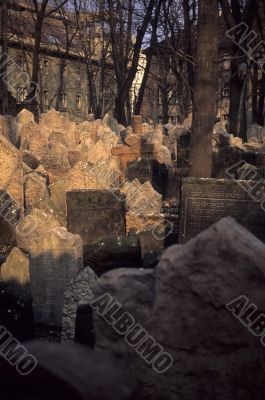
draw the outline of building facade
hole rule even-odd
[[[61,15],[54,13],[43,22],[41,44],[39,55],[39,76],[37,84],[37,100],[40,113],[52,108],[56,109],[67,114],[70,118],[78,122],[86,120],[93,111],[91,95],[92,88],[100,107],[100,111],[103,115],[111,109],[114,98],[115,85],[111,60],[106,51],[104,57],[104,82],[109,84],[102,85],[102,73],[98,65],[102,65],[103,41],[101,29],[95,18],[85,16],[85,37],[77,29],[75,25],[65,21]],[[3,36],[0,43],[1,59],[0,67],[1,71],[1,77],[6,83],[8,90],[8,110],[4,113],[15,114],[22,108],[28,108],[29,89],[31,81],[34,43],[34,10],[29,7],[29,1],[19,1],[19,7],[14,7],[13,3],[9,2],[8,12],[7,35],[8,58],[4,53]],[[70,31],[69,37],[66,39],[66,22]],[[0,99],[0,108],[2,102],[3,90],[1,90]]]

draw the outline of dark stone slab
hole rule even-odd
[[[240,181],[236,182],[232,180],[202,179],[186,178],[183,181],[181,200],[179,236],[180,243],[186,242],[216,222],[227,216],[232,217],[256,236],[263,241],[265,241],[265,216],[264,205],[261,195],[255,194],[252,190],[252,196],[245,191],[249,188],[250,182],[244,181]],[[254,195],[256,199],[260,196],[260,202],[253,200]],[[265,190],[263,190],[263,198],[265,195]]]
[[[178,168],[188,168],[189,162],[190,147],[191,133],[190,131],[186,131],[179,135],[177,139],[177,164]]]
[[[166,192],[165,199],[172,202],[173,201],[179,208],[181,186],[183,178],[188,176],[188,169],[186,168],[179,168],[175,165],[169,167],[167,177]]]
[[[162,254],[164,250],[164,242],[160,240],[154,236],[153,232],[147,231],[145,232],[141,232],[139,235],[141,250],[143,261],[143,267],[146,268],[152,268],[156,266],[159,261]]]
[[[76,334],[75,338],[75,342],[85,345],[89,347],[93,348],[95,343],[95,336],[93,320],[93,311],[92,307],[88,304],[82,304],[78,306],[77,311],[76,319],[75,334]]]
[[[126,173],[126,177],[130,182],[137,178],[141,182],[139,183],[143,184],[148,181],[150,181],[155,190],[164,196],[166,192],[167,176],[167,168],[165,164],[161,164],[154,159],[142,158],[141,160],[135,161],[129,163]]]
[[[15,232],[15,228],[19,220],[22,213],[21,209],[8,193],[4,190],[0,189],[0,245],[6,245],[15,244],[16,240]]]
[[[111,270],[118,268],[142,268],[142,259],[139,238],[136,234],[131,236],[111,236],[103,238],[99,241],[88,244],[84,246],[84,261],[85,265],[89,265],[99,276]]]
[[[213,158],[212,177],[218,179],[229,179],[229,177],[226,172],[228,168],[238,163],[242,160],[242,156],[243,152],[239,149],[229,146],[224,146],[219,149],[218,153],[213,153]]]
[[[125,235],[125,196],[118,191],[98,190],[74,190],[67,193],[66,197],[67,205],[67,223],[68,229],[71,233],[75,233],[81,236],[84,246],[89,245],[93,242],[112,235]]]

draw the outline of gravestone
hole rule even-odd
[[[41,210],[35,209],[21,221],[16,230],[18,247],[29,254],[30,279],[33,301],[34,322],[38,324],[60,328],[62,323],[62,318],[65,289],[81,270],[83,265],[82,252],[82,245],[81,238],[68,232],[65,228],[59,226],[58,221],[52,216],[47,214]],[[26,236],[23,233],[27,227],[32,225],[33,220],[35,224],[34,229],[31,229]]]
[[[141,182],[139,183],[143,184],[148,181],[151,182],[154,189],[161,194],[164,195],[166,191],[167,169],[165,164],[161,164],[157,161],[152,158],[141,158],[140,160],[131,162],[128,165],[126,173],[126,177],[130,182],[137,178]]]
[[[68,230],[73,233],[77,233],[81,236],[84,246],[89,245],[93,242],[112,235],[125,235],[125,196],[117,190],[73,190],[66,193],[67,211],[67,220]]]
[[[0,189],[4,190],[9,193],[12,197],[14,201],[16,201],[19,206],[23,208],[23,168],[22,155],[7,139],[0,135]]]
[[[180,201],[180,195],[182,183],[183,178],[188,176],[188,169],[186,168],[177,168],[177,163],[174,163],[174,165],[169,167],[168,172],[166,186],[166,191],[165,200],[173,202],[179,207]]]
[[[247,191],[251,182],[247,181],[221,180],[213,179],[188,178],[184,178],[183,183],[181,197],[179,239],[181,243],[186,242],[221,219],[228,216],[232,217],[239,223],[246,228],[261,240],[265,242],[265,219],[264,204],[261,196],[258,192],[258,188],[262,189],[260,186],[256,188],[256,192],[252,191],[251,196]],[[260,202],[254,200],[254,195],[256,199],[260,196]],[[262,194],[265,195],[264,189]]]
[[[29,265],[29,258],[27,254],[15,247],[11,252],[6,261],[0,268],[0,324],[4,325],[18,340],[27,340],[33,337],[33,325],[32,302],[32,296],[30,284]]]
[[[83,326],[82,321],[83,317],[88,314],[80,312],[80,310],[84,311],[86,309],[82,308],[86,306],[88,307],[90,302],[94,299],[94,295],[92,290],[96,283],[98,278],[94,271],[90,268],[86,267],[70,284],[65,291],[64,300],[63,314],[62,327],[62,343],[73,343],[75,340],[79,342],[78,337],[82,336],[83,337],[80,333],[81,330],[80,325]],[[89,337],[91,338],[92,334],[91,332],[88,332]],[[77,333],[76,327],[79,328]]]
[[[163,252],[164,248],[164,243],[156,237],[154,236],[153,232],[149,231],[144,231],[146,232],[140,232],[139,236],[141,251],[143,262],[143,267],[146,268],[150,268],[155,266],[158,262]]]
[[[133,133],[138,135],[142,135],[142,129],[143,119],[141,115],[136,115],[132,117],[132,127]]]
[[[189,131],[185,131],[177,137],[177,164],[178,168],[188,168],[190,148],[191,132]]]
[[[0,245],[8,245],[16,243],[15,228],[19,221],[21,214],[21,209],[19,204],[4,190],[0,189]]]
[[[130,236],[109,236],[84,246],[84,261],[85,265],[89,265],[99,276],[113,269],[125,267],[128,268],[138,268],[142,267],[141,251],[138,235],[132,235]]]

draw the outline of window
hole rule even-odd
[[[176,106],[178,104],[177,99],[177,95],[176,90],[170,90],[168,94],[169,105],[170,104],[172,106]]]
[[[48,91],[46,89],[43,93],[43,102],[45,107],[48,107],[49,105]]]
[[[17,58],[17,65],[21,71],[25,72],[26,70],[26,61],[24,56],[20,55],[18,55]]]
[[[63,93],[61,103],[61,107],[63,108],[67,108],[67,94],[65,93]]]
[[[81,95],[77,95],[76,98],[76,109],[80,111],[81,109]]]
[[[44,59],[43,62],[43,75],[46,76],[48,75],[48,71],[49,61],[46,59]]]
[[[230,120],[229,119],[229,114],[224,114],[223,116],[223,120],[226,121]]]
[[[173,116],[170,116],[169,119],[170,123],[174,125],[177,123],[177,117]]]
[[[66,64],[65,63],[63,75],[65,79],[67,76],[67,70],[68,68]]]
[[[24,102],[26,100],[27,92],[27,87],[22,87],[18,86],[17,89],[17,101],[20,102]]]
[[[158,89],[158,105],[162,105],[162,91],[160,87]]]
[[[80,81],[81,77],[80,71],[81,73],[80,67],[78,64],[75,68],[76,76],[77,81]]]
[[[230,95],[230,89],[228,88],[224,88],[223,91],[223,97],[229,97]]]

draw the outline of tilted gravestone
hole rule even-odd
[[[11,197],[9,193],[4,190],[0,189],[0,245],[5,245],[14,244],[16,240],[15,231],[16,226],[19,222],[21,214],[21,206]]]
[[[186,178],[183,181],[181,196],[179,239],[181,243],[185,242],[194,237],[199,233],[221,219],[228,216],[232,217],[239,223],[248,229],[261,240],[265,242],[265,217],[264,204],[262,201],[262,193],[258,194],[258,189],[263,190],[260,184],[249,195],[248,190],[252,184],[248,181],[221,180],[213,179]],[[254,200],[252,196],[261,197],[259,202]],[[264,186],[263,195],[265,195],[265,184]]]
[[[67,201],[67,220],[68,230],[73,233],[77,233],[81,236],[84,246],[88,245],[102,238],[114,235],[125,235],[125,196],[118,191],[104,190],[74,190],[67,193],[66,197]]]
[[[65,290],[64,299],[63,315],[62,326],[62,342],[67,343],[72,343],[78,338],[76,326],[77,328],[80,324],[80,320],[82,317],[86,318],[87,314],[85,313],[78,318],[78,310],[83,306],[89,306],[89,303],[94,299],[94,295],[92,290],[96,283],[98,278],[94,271],[90,268],[86,267],[70,284]],[[86,332],[88,339],[92,337],[92,332]]]

